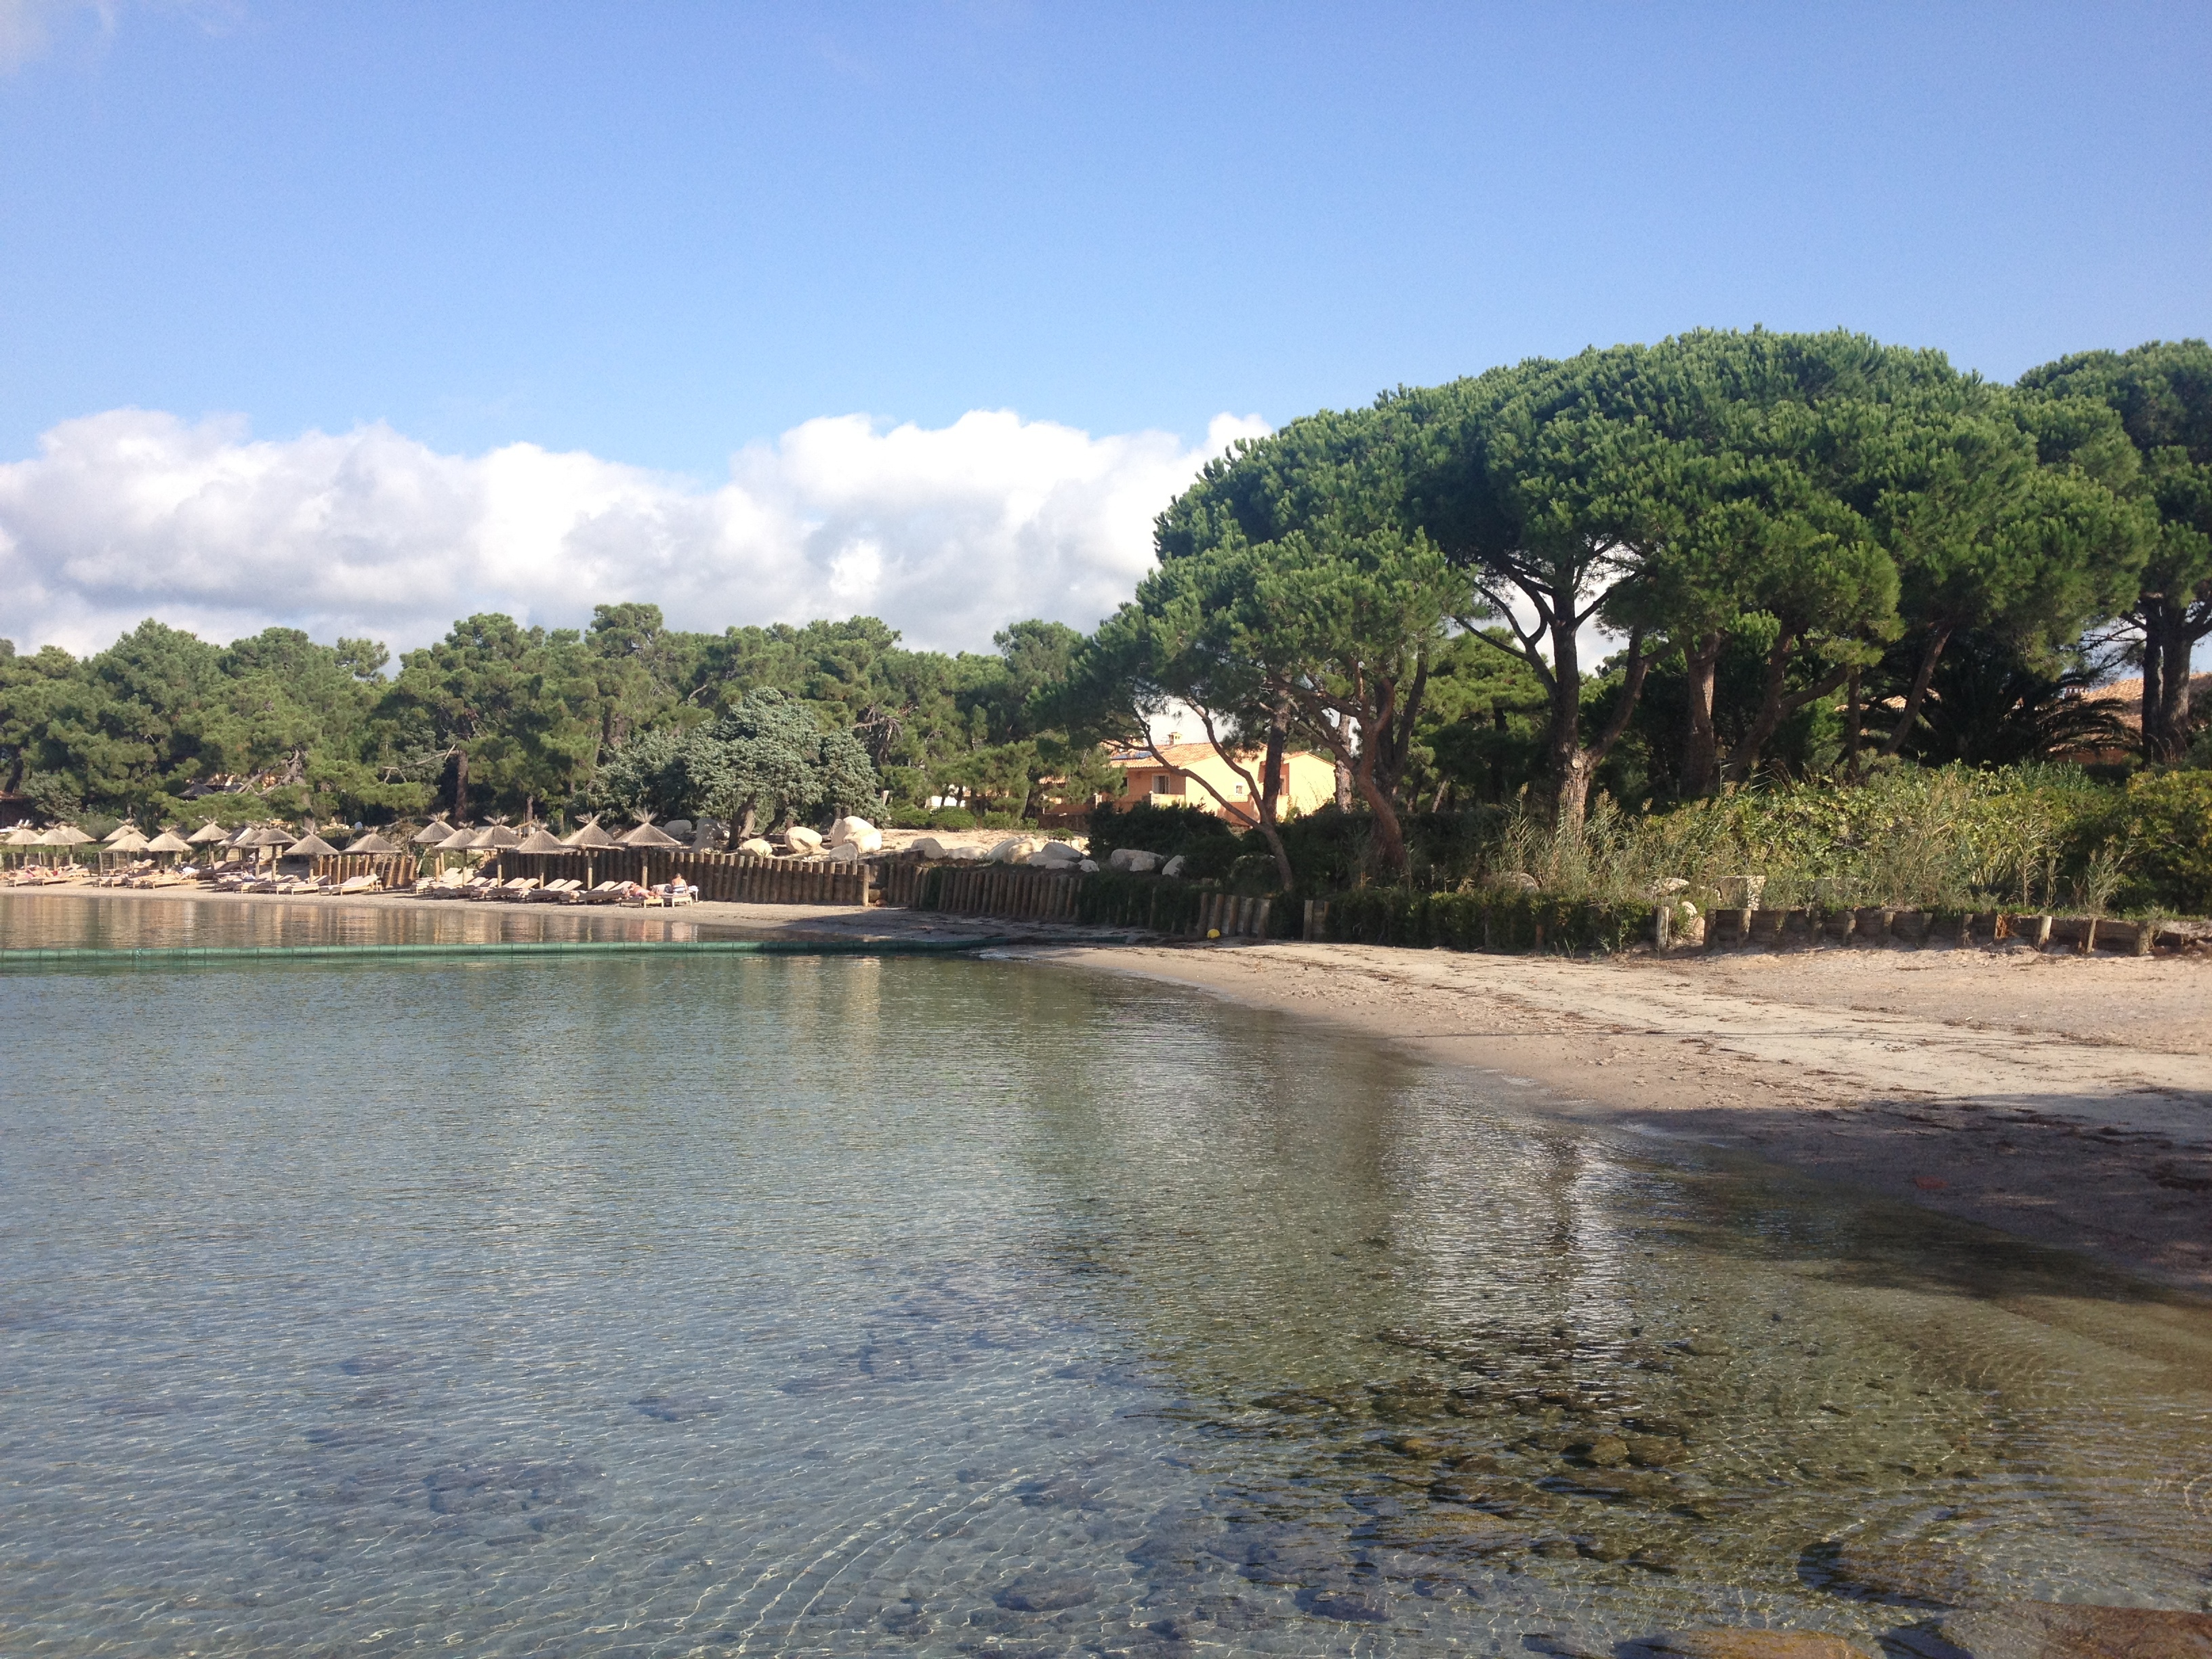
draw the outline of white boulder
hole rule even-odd
[[[1097,873],[1102,866],[1094,860],[1084,858],[1076,867],[1083,873]]]
[[[763,858],[774,857],[775,850],[772,843],[763,837],[755,836],[743,842],[737,850],[740,853],[750,856]]]
[[[1106,866],[1112,871],[1127,873],[1152,873],[1159,868],[1160,856],[1153,852],[1131,848],[1121,848],[1111,852]]]
[[[1160,872],[1164,878],[1177,878],[1183,875],[1187,864],[1185,856],[1179,854],[1170,858],[1161,866]]]
[[[823,848],[823,838],[818,832],[802,825],[794,825],[785,830],[784,838],[787,846],[793,853],[804,856],[817,855]]]
[[[1018,836],[1003,840],[993,847],[986,856],[989,861],[1005,864],[1017,864],[1024,861],[1038,850],[1042,843],[1037,838],[1030,836]]]
[[[1048,840],[1028,857],[1026,862],[1032,866],[1046,868],[1069,869],[1082,860],[1082,854],[1066,842]]]
[[[832,826],[827,838],[827,844],[832,848],[851,844],[861,854],[879,852],[884,845],[882,832],[863,817],[848,816],[838,819]]]
[[[932,861],[940,860],[950,855],[945,843],[934,836],[923,836],[911,844],[911,850],[922,859]]]
[[[830,847],[825,854],[829,861],[842,863],[858,862],[862,857],[862,850],[855,842],[848,841]]]

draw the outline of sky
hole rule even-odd
[[[149,614],[225,639],[273,623],[420,646],[477,608],[574,627],[601,601],[652,599],[692,628],[871,611],[925,646],[975,649],[1023,615],[1093,624],[1146,568],[1152,518],[1221,446],[1307,412],[1517,360],[1707,326],[1854,327],[2003,380],[2065,352],[2212,331],[2212,6],[1774,5],[837,4],[291,3],[273,0],[0,0],[0,637],[93,649]]]

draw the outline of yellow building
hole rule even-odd
[[[1171,739],[1159,747],[1158,756],[1146,750],[1109,750],[1107,762],[1126,774],[1122,805],[1148,797],[1158,804],[1194,806],[1251,826],[1259,821],[1252,789],[1211,743],[1180,743]],[[1277,817],[1312,811],[1336,799],[1334,762],[1324,756],[1302,751],[1285,754],[1277,802]],[[1265,761],[1263,750],[1237,757],[1253,779],[1258,781]]]

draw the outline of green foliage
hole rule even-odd
[[[2109,845],[2121,846],[2130,853],[2132,867],[2119,892],[2136,903],[2194,915],[2212,914],[2212,771],[2192,769],[2142,775],[2130,780],[2124,794],[2102,824]]]
[[[1153,852],[1165,858],[1180,854],[1224,867],[1243,843],[1234,826],[1199,805],[1184,804],[1164,805],[1142,799],[1118,809],[1103,803],[1091,812],[1088,829],[1091,855],[1103,865],[1115,851],[1125,848]]]
[[[1540,951],[1583,954],[1618,952],[1650,937],[1656,906],[1650,902],[1632,900],[1607,903],[1566,896],[1493,890],[1459,892],[1421,892],[1403,889],[1372,889],[1330,899],[1326,931],[1331,940],[1425,948],[1441,947],[1463,951]]]
[[[825,730],[805,704],[775,687],[747,692],[722,716],[703,726],[647,732],[609,751],[591,787],[598,805],[673,817],[713,817],[732,824],[781,829],[796,821],[823,822],[873,805],[876,781],[864,747],[850,731]]]

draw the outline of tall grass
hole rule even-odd
[[[1934,910],[2002,907],[2027,909],[2068,902],[2100,911],[2129,881],[2130,847],[2114,839],[2086,846],[2083,839],[2110,798],[2074,769],[2037,765],[1989,773],[1964,768],[1890,769],[1854,790],[1805,784],[1744,789],[1656,817],[1632,817],[1601,794],[1579,828],[1556,829],[1523,802],[1506,817],[1486,861],[1489,878],[1531,876],[1548,894],[1611,904],[1648,896],[1661,882],[1677,878],[1711,900],[1732,877],[1765,877],[1763,904],[1885,905]]]

